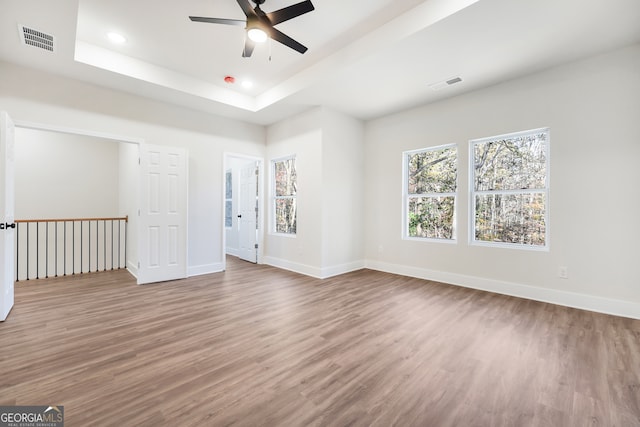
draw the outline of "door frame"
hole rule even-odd
[[[54,132],[86,136],[96,137],[104,139],[113,140],[119,142],[123,142],[139,144],[145,143],[145,139],[99,131],[61,126],[54,125],[20,120],[15,120],[14,125],[21,128]]]
[[[263,264],[264,248],[264,213],[265,209],[264,198],[264,181],[265,177],[264,158],[255,156],[231,152],[223,152],[223,164],[221,176],[220,198],[221,204],[221,216],[220,227],[222,239],[221,238],[222,271],[226,270],[226,238],[225,215],[225,194],[226,172],[230,165],[229,159],[234,158],[257,162],[258,172],[258,213],[257,228],[258,226],[257,237],[258,248],[257,255],[257,264]]]

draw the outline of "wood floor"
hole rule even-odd
[[[329,426],[640,426],[640,321],[636,321],[366,270],[322,281],[264,266],[254,266],[230,257],[228,272],[139,287],[127,272],[120,271],[18,283],[15,306],[6,322],[0,324],[0,405],[64,405],[66,426]]]

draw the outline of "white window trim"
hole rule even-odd
[[[296,229],[296,233],[285,233],[276,231],[276,224],[275,201],[278,199],[297,199],[297,194],[294,196],[276,196],[275,163],[292,159],[296,161],[297,157],[296,153],[282,157],[276,158],[270,160],[270,206],[269,210],[271,218],[269,228],[269,234],[276,236],[290,238],[296,238],[297,234],[297,226]],[[296,176],[297,174],[297,160],[296,162]]]
[[[542,252],[548,252],[550,249],[550,187],[551,173],[550,162],[550,149],[551,133],[549,127],[545,127],[528,130],[469,140],[469,172],[468,176],[469,182],[469,245],[474,246],[512,249]],[[514,138],[530,135],[537,133],[546,133],[547,137],[545,149],[546,165],[546,189],[507,190],[499,191],[475,191],[474,179],[475,175],[475,157],[474,148],[475,144],[488,142],[501,139]],[[479,241],[475,239],[475,196],[482,194],[544,194],[545,198],[545,246],[538,246],[515,243],[493,242]]]
[[[402,154],[402,194],[403,200],[402,219],[401,223],[402,225],[401,236],[402,240],[410,241],[451,244],[457,244],[457,215],[459,180],[459,173],[456,174],[456,192],[438,193],[426,193],[418,195],[408,195],[408,156],[414,154],[429,151],[436,151],[449,148],[456,148],[456,170],[459,171],[459,151],[456,143],[442,145],[405,151]],[[410,198],[421,197],[448,197],[454,196],[453,235],[452,239],[445,239],[418,237],[409,236],[409,227],[408,218],[409,202]]]

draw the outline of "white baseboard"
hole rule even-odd
[[[227,247],[225,251],[226,253],[226,254],[238,257],[240,256],[240,253],[239,249]]]
[[[507,282],[452,273],[437,271],[421,268],[368,260],[365,265],[369,269],[455,285],[523,298],[612,315],[640,319],[640,304],[626,301],[606,298],[583,294],[533,286]]]
[[[320,279],[323,279],[354,271],[365,268],[365,262],[364,260],[328,267],[321,268],[307,265],[273,257],[265,256],[262,263],[269,265]]]
[[[286,260],[268,256],[263,257],[263,263],[271,266],[283,269],[305,275],[317,278],[321,278],[321,271],[319,268]]]
[[[213,263],[211,264],[202,265],[196,266],[188,266],[187,273],[188,277],[203,275],[207,274],[216,273],[224,271],[223,263]]]
[[[196,276],[219,272],[223,271],[223,263],[213,263],[209,264],[197,266],[189,266],[187,269],[187,277]],[[127,262],[127,269],[134,277],[138,278],[138,270],[137,265],[131,262]]]
[[[327,278],[359,270],[364,269],[366,264],[364,260],[361,260],[352,262],[323,268],[321,269],[322,273],[321,278]]]
[[[135,264],[129,261],[126,262],[126,267],[130,274],[137,278],[138,276],[138,269],[137,264]]]

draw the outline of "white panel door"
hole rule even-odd
[[[240,170],[240,191],[238,215],[239,231],[239,258],[255,263],[257,262],[257,227],[258,205],[257,191],[258,175],[258,170],[255,161],[244,166]]]
[[[178,279],[187,277],[187,249],[188,155],[185,149],[180,148],[140,144],[141,179],[140,194],[139,250],[138,284],[148,283]]]
[[[14,303],[15,254],[14,250],[15,234],[14,211],[14,124],[6,112],[0,111],[0,321],[5,321]]]

